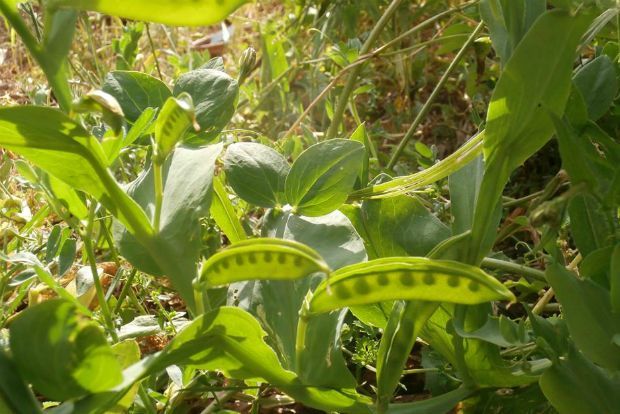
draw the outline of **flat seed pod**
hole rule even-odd
[[[287,240],[263,238],[239,242],[227,249],[217,253],[204,262],[200,277],[200,283],[210,287],[226,285],[235,282],[249,280],[290,280],[300,278],[316,272],[321,272],[329,274],[330,270],[328,266],[317,252],[303,244]]]
[[[328,280],[322,282],[315,291],[309,306],[310,313],[321,313],[345,307],[394,300],[417,300],[437,302],[445,302],[470,305],[483,303],[494,300],[515,300],[514,296],[505,286],[479,268],[457,262],[416,257],[391,257],[348,266],[335,271]]]

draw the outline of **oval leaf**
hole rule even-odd
[[[130,122],[135,122],[146,108],[161,108],[167,99],[172,96],[168,87],[160,80],[144,73],[129,71],[113,71],[108,74],[105,79],[102,90],[116,98],[126,117]]]
[[[318,286],[309,305],[310,313],[320,313],[354,305],[361,305],[392,300],[416,300],[474,305],[494,300],[515,300],[514,295],[498,281],[478,268],[453,261],[406,257],[391,257],[345,267],[333,273],[331,277]]]
[[[357,141],[334,139],[313,145],[302,153],[293,165],[286,181],[286,194],[288,203],[296,209],[296,213],[308,216],[319,216],[327,214],[335,210],[343,204],[354,187],[355,182],[363,165],[365,154],[365,147]]]
[[[273,149],[261,144],[245,142],[229,145],[224,160],[224,167],[228,181],[236,193],[244,200],[257,206],[270,208],[285,204],[284,188],[286,179],[290,169],[288,163],[284,157]]]
[[[318,253],[303,244],[287,240],[262,238],[244,241],[233,245],[229,248],[214,255],[204,262],[200,277],[200,282],[212,286],[220,286],[235,282],[247,280],[288,280],[300,278],[316,272],[329,273],[330,269]]]
[[[174,86],[173,90],[175,97],[184,92],[186,92],[192,97],[196,112],[196,119],[202,130],[208,134],[207,137],[213,137],[219,133],[226,125],[232,117],[236,108],[236,104],[239,88],[238,82],[227,74],[219,70],[213,69],[197,69],[184,74],[178,78]]]

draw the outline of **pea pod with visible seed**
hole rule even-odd
[[[261,238],[239,242],[224,250],[217,253],[204,262],[202,268],[198,283],[210,287],[222,286],[235,282],[247,280],[290,280],[300,278],[316,272],[330,273],[330,269],[319,254],[309,247],[297,242],[287,240],[267,238]]]
[[[390,257],[344,267],[332,273],[329,279],[322,282],[315,291],[308,308],[308,313],[321,313],[355,305],[362,305],[393,300],[415,300],[473,305],[496,300],[515,300],[514,295],[500,282],[477,267],[452,261],[431,259],[420,257]]]
[[[191,96],[187,93],[181,93],[177,98],[171,97],[166,101],[158,116],[155,126],[155,138],[156,146],[154,155],[155,161],[161,164],[173,150],[177,143],[181,141],[184,135],[191,125],[196,130],[200,130],[196,120],[195,108]]]

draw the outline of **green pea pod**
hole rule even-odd
[[[413,301],[405,302],[400,301],[395,303],[379,347],[377,362],[377,409],[379,413],[386,412],[389,402],[400,379],[404,366],[419,333],[426,322],[438,307],[438,303],[434,302]]]
[[[72,104],[72,110],[77,113],[95,112],[99,112],[103,115],[103,120],[110,126],[117,137],[121,134],[123,125],[124,113],[119,103],[115,97],[101,90],[92,90]]]
[[[157,145],[157,158],[160,163],[164,161],[177,144],[183,137],[190,126],[193,126],[195,130],[200,129],[196,122],[195,108],[191,96],[185,92],[180,94],[177,98],[171,97],[167,99],[156,121],[155,128],[155,141]]]
[[[436,302],[445,302],[470,305],[484,303],[494,300],[515,300],[514,295],[500,282],[477,267],[447,260],[436,260],[419,257],[389,257],[344,267],[336,271],[318,286],[309,305],[309,313],[322,313],[345,307],[395,300],[418,300]]]
[[[199,280],[199,284],[211,287],[226,285],[234,282],[248,280],[288,280],[300,278],[316,272],[321,272],[329,274],[330,270],[328,266],[316,251],[300,243],[286,240],[267,238],[261,238],[239,242],[226,249],[214,255],[204,262]]]

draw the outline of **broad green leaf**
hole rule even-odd
[[[214,137],[228,124],[235,111],[239,88],[237,81],[222,71],[213,69],[197,69],[184,74],[176,80],[173,90],[175,96],[185,92],[192,97],[196,113],[196,120],[202,131],[206,132],[208,138]]]
[[[610,107],[613,102],[618,90],[618,83],[615,65],[608,56],[602,55],[593,60],[583,67],[575,74],[574,79],[575,84],[585,100],[590,118],[595,121],[604,115]]]
[[[304,277],[316,272],[330,273],[330,269],[317,252],[303,244],[288,240],[264,238],[260,238],[238,242],[224,250],[217,253],[204,262],[199,281],[208,286],[213,287],[225,285],[235,282],[247,280],[290,280]]]
[[[608,214],[598,200],[592,196],[588,195],[578,195],[569,202],[568,211],[571,223],[570,231],[577,246],[582,256],[587,256],[593,252],[610,244],[613,240],[613,228],[609,220]]]
[[[10,326],[10,348],[16,365],[25,379],[32,383],[36,390],[51,399],[60,401],[106,390],[119,384],[122,378],[120,365],[102,333],[96,325],[84,319],[75,305],[62,299],[54,299],[30,308],[20,314]]]
[[[28,386],[20,376],[18,369],[12,359],[4,350],[0,349],[0,372],[3,372],[0,376],[0,412],[31,414],[40,414],[43,412],[38,401]],[[4,409],[8,411],[2,411]]]
[[[491,343],[475,339],[463,339],[447,331],[446,327],[452,323],[457,305],[447,303],[441,305],[437,311],[429,318],[420,335],[427,342],[447,361],[456,366],[456,354],[455,341],[463,341],[464,357],[468,372],[474,383],[481,387],[513,387],[527,385],[537,381],[538,376],[523,372],[519,365],[515,365],[513,361],[503,359],[500,353],[501,348]],[[465,311],[463,329],[472,332],[483,325],[492,311],[491,304],[485,304],[474,306],[464,306]]]
[[[194,129],[198,129],[195,117],[195,110],[191,96],[185,93],[181,93],[177,98],[171,97],[166,100],[156,120],[154,133],[157,149],[154,155],[154,162],[162,163],[173,150],[176,145],[182,140],[184,135],[190,126],[194,125]]]
[[[72,10],[50,10],[44,14],[45,20],[43,27],[44,31],[43,36],[43,50],[45,50],[44,61],[50,71],[56,76],[68,76],[65,68],[68,54],[71,48],[77,21],[78,13]]]
[[[303,152],[294,163],[286,180],[286,195],[288,203],[292,206],[298,214],[309,216],[319,216],[329,213],[337,208],[345,202],[354,185],[362,167],[365,154],[364,146],[355,141],[339,139],[332,139],[312,146]]]
[[[378,257],[403,256],[424,256],[438,244],[450,236],[450,230],[435,216],[427,210],[418,198],[407,195],[399,195],[388,199],[367,200],[362,203],[361,214],[364,229],[368,238],[367,243],[372,246],[371,250]]]
[[[614,248],[611,256],[610,265],[610,271],[609,275],[610,279],[610,294],[612,309],[615,314],[620,314],[620,244],[616,244]]]
[[[554,129],[549,113],[561,116],[570,93],[572,68],[578,44],[592,18],[586,13],[573,16],[563,10],[552,10],[544,13],[537,19],[515,50],[505,67],[495,89],[488,109],[484,143],[485,173],[481,186],[473,224],[472,239],[468,261],[477,264],[491,248],[485,240],[489,227],[496,225],[488,220],[495,209],[512,171],[539,149],[550,139]]]
[[[211,215],[218,226],[230,241],[234,243],[247,239],[247,235],[237,215],[222,181],[222,174],[213,179],[213,188],[214,192],[210,210]]]
[[[205,26],[220,22],[249,0],[176,0],[172,2],[165,0],[134,0],[120,3],[115,0],[48,0],[47,6],[51,8],[71,8],[88,11],[95,11],[105,14],[136,20],[149,21],[178,26]]]
[[[492,42],[497,54],[504,64],[508,61],[516,47],[534,22],[546,9],[546,0],[483,0],[480,4],[480,14],[483,20],[489,29]]]
[[[135,122],[147,108],[162,108],[166,100],[172,96],[169,88],[160,80],[144,73],[129,71],[114,71],[107,74],[101,89],[105,92],[115,97],[122,109],[127,119],[131,122]]]
[[[579,274],[583,277],[594,281],[605,288],[610,288],[611,281],[610,264],[611,263],[614,246],[609,246],[595,250],[590,253],[583,259],[579,265]]]
[[[463,338],[472,338],[479,339],[503,347],[514,347],[527,345],[530,341],[523,324],[518,324],[503,316],[497,317],[488,315],[485,323],[477,329],[469,331],[464,328],[464,320],[466,313],[463,308],[457,308],[453,322],[453,326],[456,333]]]
[[[279,79],[280,86],[284,92],[288,92],[290,87],[287,79],[282,77],[286,74],[290,67],[287,59],[285,46],[286,38],[280,35],[280,31],[275,21],[267,21],[261,32],[262,59],[261,78],[261,84],[266,85]]]
[[[368,185],[369,165],[369,156],[373,153],[372,148],[373,143],[370,141],[366,127],[364,123],[361,123],[351,135],[349,139],[360,143],[365,146],[366,152],[363,160],[363,164],[362,168],[360,172],[359,181],[359,188],[363,188]]]
[[[589,361],[573,347],[567,356],[545,371],[539,381],[541,389],[547,398],[560,414],[588,414],[611,413],[616,412],[620,404],[620,382],[616,379],[611,378],[609,374]]]
[[[290,170],[290,166],[284,157],[274,150],[264,145],[256,143],[243,142],[230,145],[227,150],[224,159],[224,168],[228,182],[238,195],[247,202],[261,207],[280,207],[286,204],[284,192],[286,178]]]
[[[331,269],[338,269],[345,266],[366,261],[367,257],[363,241],[348,218],[338,210],[320,217],[307,217],[295,215],[288,212],[279,212],[272,209],[265,219],[262,231],[263,237],[274,237],[297,241],[316,250],[325,261]]]
[[[57,200],[73,215],[82,220],[87,218],[89,212],[87,207],[82,199],[76,191],[68,184],[52,175],[45,174],[42,178],[42,182],[50,191]]]
[[[472,225],[476,203],[484,171],[484,162],[481,155],[462,168],[449,176],[450,204],[450,211],[453,217],[452,230],[454,234],[460,234],[472,229]]]
[[[98,141],[84,130],[81,126],[59,111],[49,108],[29,106],[0,109],[0,145],[23,156],[42,169],[73,187],[91,195],[104,205],[133,234],[148,237],[152,230],[144,212],[121,188],[106,167],[106,157]]]
[[[569,175],[573,186],[582,183],[587,184],[587,190],[598,195],[602,198],[613,190],[613,178],[615,171],[618,167],[615,163],[615,150],[620,147],[614,142],[607,143],[607,137],[597,134],[595,129],[587,128],[581,135],[566,121],[552,115],[562,158],[562,163]],[[603,138],[602,142],[596,138]]]
[[[579,280],[576,275],[559,265],[555,264],[547,267],[546,276],[556,293],[558,299],[562,305],[563,313],[572,338],[577,347],[592,361],[600,366],[615,370],[620,369],[620,347],[614,344],[612,339],[615,334],[620,333],[620,315],[612,312],[610,296],[609,292],[594,282],[587,280]]]
[[[201,248],[199,219],[208,215],[212,193],[212,183],[216,160],[222,149],[221,144],[196,149],[178,147],[166,161],[163,172],[164,190],[160,231],[149,239],[145,247],[145,241],[134,237],[117,225],[114,228],[114,236],[122,255],[140,270],[158,276],[167,276],[186,302],[193,307],[193,294],[192,281],[196,275]],[[128,192],[144,210],[148,212],[149,217],[153,216],[155,199],[152,167],[150,168],[128,187]]]
[[[377,359],[377,404],[380,409],[386,409],[399,382],[406,362],[410,355],[414,344],[422,328],[430,316],[434,313],[438,306],[436,302],[409,301],[405,303],[396,301],[380,343]]]
[[[134,364],[140,361],[141,354],[139,346],[137,342],[133,340],[126,340],[112,345],[112,350],[114,353],[122,368],[125,369]],[[118,401],[114,407],[108,410],[109,414],[119,414],[126,413],[134,402],[135,397],[138,391],[139,384],[136,383],[128,390],[122,398]]]
[[[424,258],[402,257],[390,257],[348,266],[336,271],[315,290],[309,309],[311,313],[321,313],[345,307],[392,300],[416,300],[465,304],[471,305],[496,300],[515,300],[514,295],[498,281],[478,268],[457,262]]]

